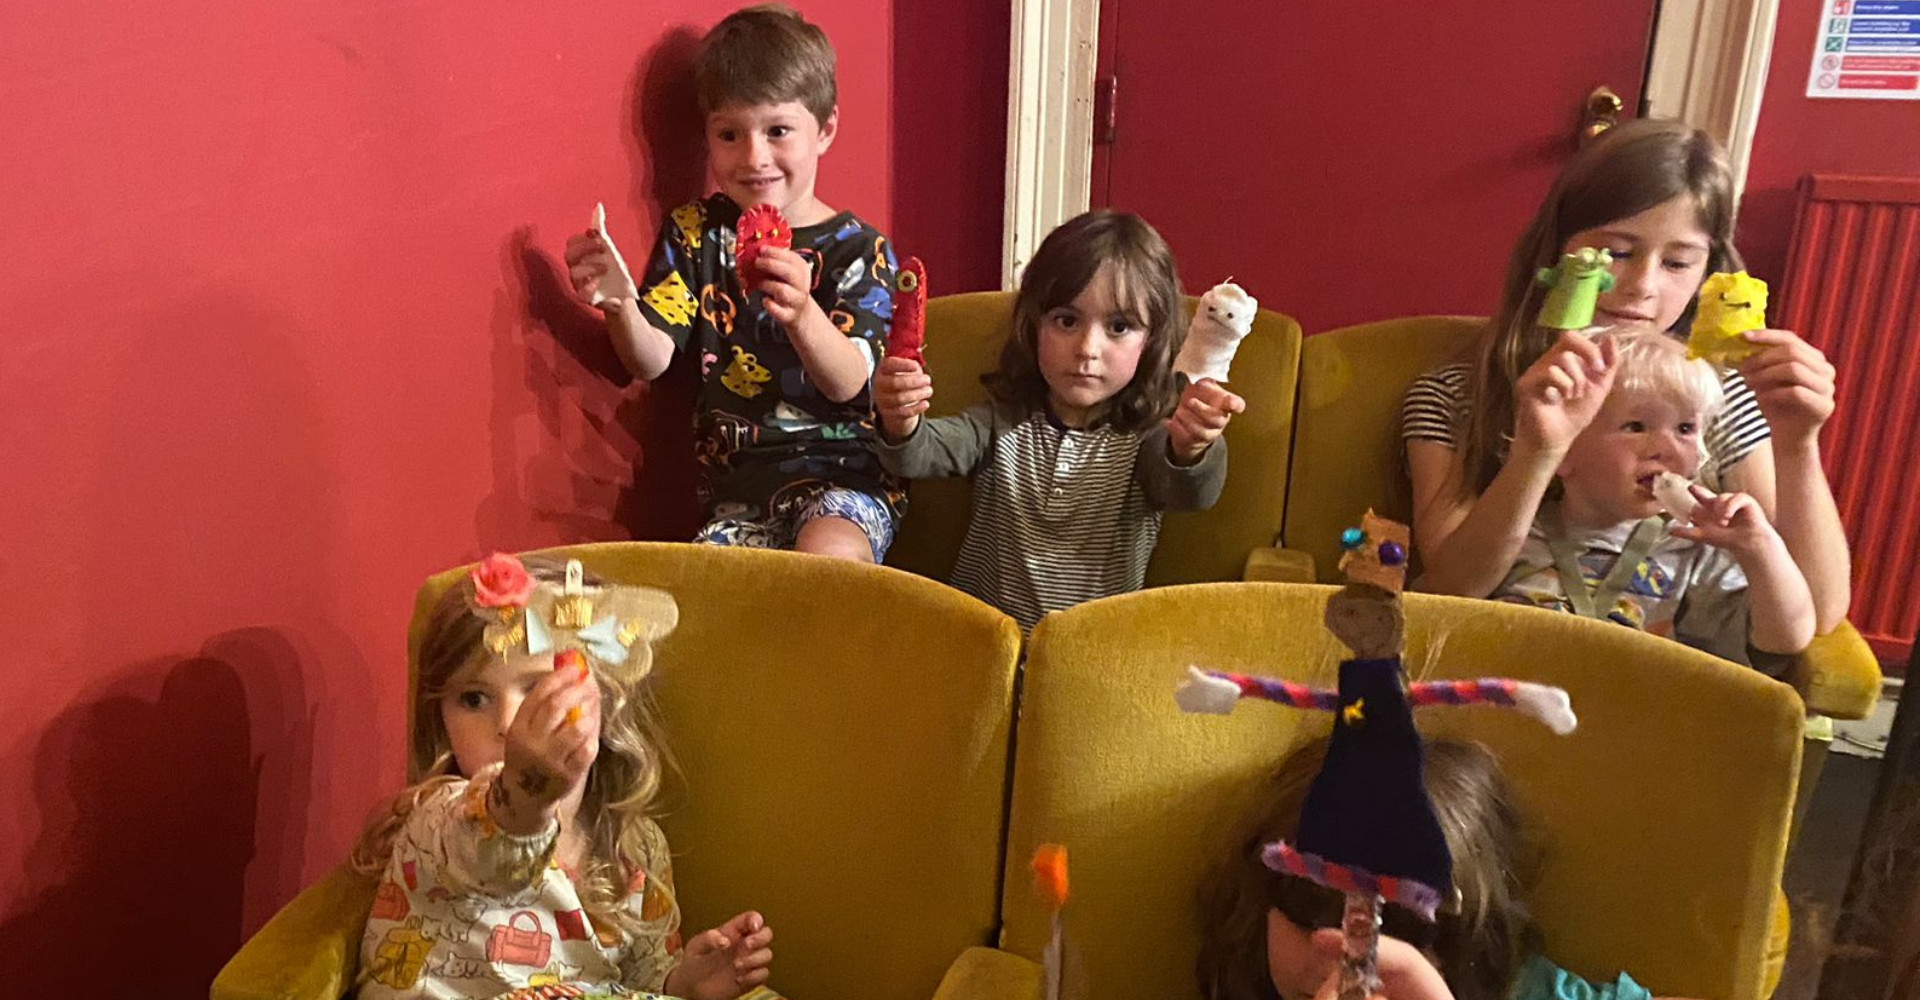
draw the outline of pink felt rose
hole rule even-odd
[[[475,592],[475,603],[485,608],[517,607],[526,605],[534,583],[519,559],[511,554],[493,553],[476,565],[470,573]]]

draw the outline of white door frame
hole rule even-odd
[[[1648,116],[1683,120],[1707,132],[1727,148],[1733,172],[1736,198],[1744,188],[1770,62],[1780,0],[1662,0],[1644,96]]]
[[[1057,224],[1089,208],[1092,137],[1099,0],[1012,0],[1009,71],[1009,99],[1002,273],[1003,287],[1012,289],[1039,240]],[[1649,117],[1678,118],[1706,131],[1729,149],[1737,196],[1743,188],[1769,66],[1779,0],[1662,0],[1643,98]]]
[[[1058,224],[1088,209],[1090,203],[1093,102],[1099,9],[1098,0],[1013,0],[1008,85],[1009,96],[1002,276],[1003,288],[1012,289],[1040,240]]]

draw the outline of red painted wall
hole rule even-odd
[[[894,234],[897,249],[922,257],[928,268],[930,289],[934,295],[999,288],[1007,119],[1007,65],[1010,30],[1010,4],[899,2],[894,9]]]
[[[137,3],[0,6],[0,185],[6,232],[0,250],[0,566],[11,585],[0,614],[8,654],[0,680],[0,946],[11,982],[141,984],[143,997],[196,997],[249,930],[343,855],[368,808],[401,780],[405,625],[414,588],[426,574],[484,550],[603,538],[682,537],[692,527],[684,388],[619,385],[610,351],[567,299],[553,257],[601,198],[629,252],[643,256],[664,208],[702,191],[698,120],[683,73],[694,39],[733,3],[587,0],[563,9],[492,0],[463,4],[315,0]],[[840,50],[842,136],[822,167],[821,196],[897,233],[957,288],[989,284],[996,269],[1003,117],[1006,12],[913,20],[918,43],[938,33],[985,83],[895,59],[892,3],[805,0]]]
[[[1230,276],[1265,306],[1296,318],[1309,336],[1350,324],[1425,313],[1484,313],[1496,306],[1510,250],[1573,149],[1582,105],[1596,84],[1609,83],[1632,108],[1637,100],[1656,2],[1493,4],[1471,0],[1377,4],[1259,0],[1103,0],[1102,64],[1118,75],[1115,142],[1094,160],[1097,179],[1104,167],[1107,204],[1141,214],[1163,234],[1177,257],[1186,289],[1197,293]]]
[[[1781,0],[1771,63],[1741,208],[1738,243],[1753,274],[1774,282],[1783,275],[1793,221],[1795,184],[1809,172],[1920,176],[1920,102],[1898,101],[1811,99],[1804,96],[1819,22],[1834,0]]]

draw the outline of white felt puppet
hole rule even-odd
[[[1230,366],[1241,340],[1250,332],[1258,305],[1257,301],[1236,284],[1226,282],[1215,286],[1202,295],[1189,327],[1186,339],[1174,365],[1175,370],[1186,375],[1192,381],[1208,378],[1220,382],[1228,382]]]
[[[610,303],[617,304],[623,300],[638,300],[638,289],[625,261],[615,246],[606,228],[606,212],[603,203],[597,203],[592,216],[592,226],[611,257],[617,273],[610,273],[599,281],[592,294],[591,304],[597,306]]]
[[[1669,471],[1663,471],[1654,477],[1651,486],[1652,491],[1665,510],[1674,520],[1684,523],[1690,522],[1699,504],[1690,490],[1691,484],[1686,478]]]

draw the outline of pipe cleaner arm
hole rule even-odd
[[[1241,698],[1252,698],[1270,701],[1301,709],[1331,711],[1338,707],[1338,694],[1335,690],[1234,673],[1204,670],[1189,665],[1187,679],[1176,689],[1175,700],[1182,710],[1190,713],[1229,714]]]
[[[1484,705],[1512,708],[1544,724],[1559,736],[1571,733],[1578,724],[1567,693],[1563,688],[1502,678],[1410,683],[1407,689],[1408,700],[1414,707]]]

